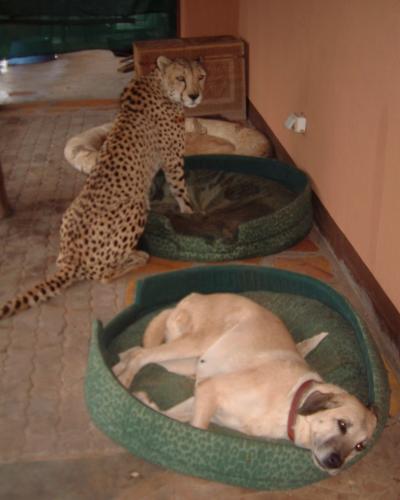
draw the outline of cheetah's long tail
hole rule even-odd
[[[13,299],[9,301],[0,308],[0,320],[4,318],[12,316],[18,312],[29,308],[40,302],[44,302],[57,295],[64,289],[68,287],[74,282],[80,279],[77,273],[77,268],[73,267],[62,267],[52,276],[48,279],[35,286],[29,290],[23,293],[18,295]]]

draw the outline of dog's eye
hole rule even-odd
[[[361,442],[359,443],[355,446],[355,450],[358,452],[360,452],[364,450],[365,449],[365,445]]]
[[[186,79],[182,76],[177,76],[176,79],[177,81],[184,82],[185,80]]]
[[[342,420],[338,420],[338,425],[340,430],[342,434],[345,434],[347,431],[347,426],[346,422]]]

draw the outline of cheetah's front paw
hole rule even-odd
[[[176,197],[176,200],[179,206],[180,212],[183,214],[192,214],[193,212],[193,210],[189,201],[187,197],[185,196],[181,197]]]
[[[183,211],[182,209],[181,213],[186,214],[193,214],[194,212],[192,208],[188,206],[189,207],[186,207]]]

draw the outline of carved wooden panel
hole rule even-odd
[[[185,109],[187,116],[196,116],[219,115],[232,120],[242,120],[246,118],[246,99],[245,76],[244,45],[240,39],[233,37],[206,37],[202,38],[176,39],[136,42],[134,48],[135,70],[138,76],[148,73],[155,67],[155,61],[159,55],[164,55],[172,59],[180,57],[191,58],[201,57],[207,73],[207,78],[204,98],[201,105],[193,109]]]

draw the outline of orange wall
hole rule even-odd
[[[322,202],[396,306],[400,311],[400,3],[396,0],[328,0],[239,0],[239,35],[249,44],[249,97],[296,163],[310,174],[316,191]],[[308,120],[308,129],[303,137],[283,128],[284,119],[293,111],[304,112]]]
[[[311,175],[315,190],[326,208],[395,305],[400,311],[400,4],[398,0],[242,0],[230,2],[182,0],[182,5],[192,6],[185,11],[184,36],[203,34],[219,34],[237,18],[237,33],[249,44],[249,97],[296,163]],[[293,111],[305,113],[309,126],[305,135],[298,135],[283,128],[284,119]],[[213,33],[210,23],[210,11],[216,26]],[[232,16],[227,16],[227,4],[232,5]]]
[[[239,0],[180,0],[180,21],[181,37],[211,36],[226,35],[237,35],[238,25],[238,14]]]

